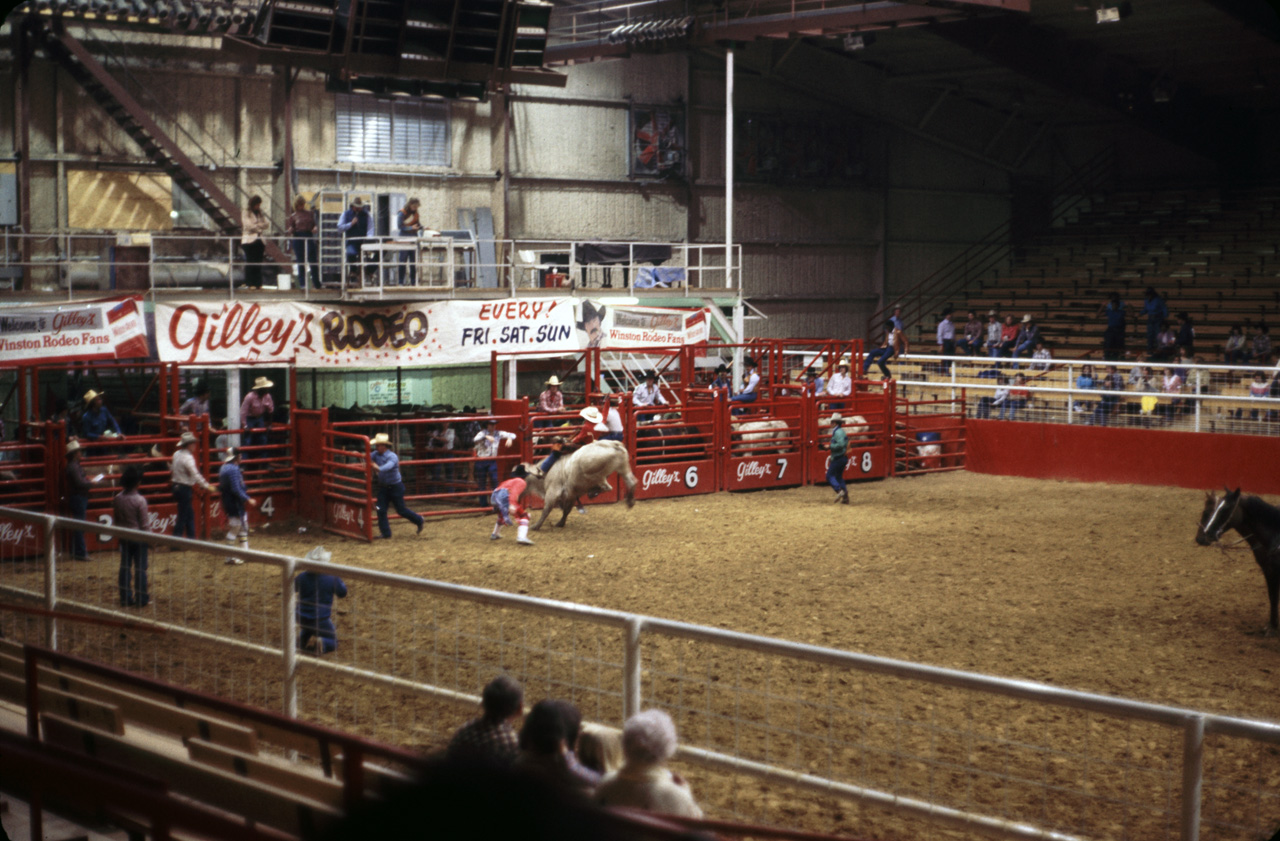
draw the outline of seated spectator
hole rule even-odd
[[[1100,396],[1092,421],[1094,425],[1106,425],[1111,416],[1115,414],[1119,407],[1120,396],[1116,394],[1105,394]],[[1106,391],[1123,391],[1125,387],[1125,380],[1118,372],[1117,365],[1108,365],[1105,374],[1098,387]]]
[[[1180,324],[1176,340],[1176,344],[1178,348],[1189,356],[1194,357],[1195,353],[1195,331],[1192,318],[1188,312],[1182,311],[1178,317]]]
[[[634,715],[625,723],[622,737],[623,767],[604,781],[596,793],[597,802],[605,806],[625,807],[692,818],[701,818],[703,813],[694,800],[687,783],[667,767],[666,763],[675,753],[677,745],[676,728],[669,715],[660,710],[650,709]]]
[[[1001,325],[998,316],[997,311],[993,309],[988,312],[988,322],[985,328],[986,332],[985,347],[990,357],[995,358],[1000,356],[1001,338]]]
[[[1162,322],[1161,330],[1156,339],[1156,349],[1151,355],[1148,361],[1159,361],[1173,359],[1177,352],[1177,346],[1178,334],[1174,332],[1169,322]]]
[[[1184,384],[1190,382],[1191,367],[1195,365],[1195,360],[1187,350],[1184,348],[1179,350],[1179,356],[1174,370],[1182,380]]]
[[[1030,314],[1024,314],[1017,336],[1016,344],[1013,350],[1012,357],[1017,358],[1024,354],[1029,357],[1035,346],[1040,340],[1040,333]]]
[[[1035,352],[1032,355],[1033,360],[1039,360],[1039,362],[1034,363],[1030,366],[1033,370],[1044,371],[1048,371],[1051,367],[1047,361],[1052,359],[1051,353],[1042,340],[1036,344]]]
[[[731,402],[748,403],[755,402],[758,396],[758,388],[760,381],[760,377],[756,370],[756,361],[750,357],[745,357],[743,361],[744,372],[743,377],[744,382],[742,391],[729,397]],[[746,410],[740,409],[734,409],[733,414],[741,414]]]
[[[546,387],[540,394],[538,400],[538,411],[544,413],[558,413],[564,411],[564,398],[561,388],[561,382],[558,377],[553,375],[545,383]],[[534,421],[534,427],[545,427],[553,425],[555,421],[551,419],[540,419]]]
[[[519,741],[512,724],[520,717],[523,707],[523,689],[517,681],[506,675],[500,675],[485,686],[482,695],[482,715],[466,724],[455,733],[447,747],[447,757],[452,761],[501,765],[511,765],[519,755]]]
[[[945,357],[954,356],[956,351],[955,328],[951,317],[952,313],[951,307],[946,307],[943,311],[936,332],[936,343],[939,349],[938,353]],[[953,363],[948,359],[943,362],[942,371],[949,371]]]
[[[1249,353],[1241,324],[1233,324],[1224,346],[1223,361],[1228,365],[1247,364]]]
[[[581,725],[581,718],[576,708],[566,702],[545,699],[535,704],[526,717],[519,734],[520,755],[515,764],[517,769],[590,798],[601,781],[600,775],[580,764],[576,757],[575,750]]]
[[[984,323],[976,316],[975,310],[968,310],[968,318],[963,329],[963,336],[957,340],[956,347],[959,352],[966,355],[975,355],[979,353],[982,347],[986,332]]]
[[[1269,326],[1262,322],[1258,327],[1258,331],[1252,339],[1252,355],[1244,360],[1246,364],[1250,363],[1261,366],[1269,365],[1271,359],[1272,343],[1269,334]]]
[[[1178,396],[1182,393],[1184,381],[1175,368],[1169,368],[1164,371],[1160,390],[1163,394],[1173,396],[1169,404],[1161,406],[1161,414],[1171,416],[1181,410],[1182,402]]]
[[[622,765],[622,746],[620,733],[614,730],[588,723],[582,726],[576,753],[579,761],[586,767],[605,777],[618,771]]]
[[[1149,370],[1141,366],[1135,365],[1130,367],[1127,379],[1128,385],[1138,387],[1140,391],[1144,377],[1144,372]]]
[[[632,406],[638,408],[662,405],[666,406],[667,402],[658,384],[658,373],[652,370],[645,373],[643,383],[635,386],[632,393]],[[637,414],[637,421],[644,422],[656,416],[654,413]]]
[[[1026,387],[1026,377],[1022,374],[1018,374],[1015,379],[1013,387],[1009,392],[1005,405],[1001,407],[1000,419],[1003,419],[1006,406],[1009,411],[1009,420],[1016,420],[1016,414],[1018,410],[1027,408],[1031,404],[1032,398],[1031,392]]]
[[[1149,367],[1144,367],[1140,369],[1140,377],[1138,383],[1138,390],[1148,393],[1157,393],[1161,391],[1160,384]]]
[[[723,389],[727,390],[732,388],[732,381],[728,366],[721,364],[715,370],[715,377],[708,387],[712,389]]]
[[[1094,366],[1087,364],[1083,366],[1074,386],[1080,390],[1092,390],[1096,387]],[[1078,412],[1092,411],[1092,402],[1077,400],[1072,407],[1073,411]]]
[[[1268,380],[1266,374],[1261,371],[1254,371],[1253,379],[1248,388],[1250,399],[1260,401],[1266,401],[1271,395],[1272,384],[1275,380]],[[1255,408],[1250,410],[1250,418],[1255,421],[1260,418],[1271,419],[1275,417],[1275,410],[1266,409],[1264,404],[1264,408]],[[1238,418],[1241,410],[1237,410]]]
[[[606,440],[623,441],[625,436],[624,428],[620,412],[617,407],[618,398],[612,398],[608,395],[601,395],[598,406],[605,417],[606,432],[600,436],[600,440]]]
[[[999,386],[990,397],[984,396],[980,398],[976,415],[979,419],[990,419],[992,409],[1000,406],[1000,418],[1002,419],[1005,410],[1004,406],[1009,397],[1008,378],[1003,374],[998,374],[997,379]]]
[[[1014,321],[1014,316],[1010,315],[1006,317],[1005,322],[1001,330],[1001,340],[999,350],[999,354],[993,354],[993,356],[1012,357],[1018,338],[1019,332],[1019,328]]]
[[[889,359],[906,353],[908,348],[906,337],[893,321],[889,319],[886,323],[879,347],[867,353],[864,358],[864,367],[862,372],[865,377],[873,363],[878,365],[884,379],[892,379],[892,373],[886,364]]]

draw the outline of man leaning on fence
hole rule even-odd
[[[497,459],[500,446],[511,447],[517,438],[512,432],[497,430],[497,418],[488,418],[485,423],[485,428],[474,435],[473,444],[478,459],[474,469],[477,486],[480,491],[498,488],[498,472]],[[488,505],[488,496],[482,493],[477,504],[483,506]]]

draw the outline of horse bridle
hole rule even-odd
[[[1213,525],[1226,502],[1226,495],[1215,508],[1206,525],[1198,525],[1199,530],[1215,544],[1220,542],[1223,534],[1229,527],[1237,512],[1240,502],[1240,497],[1237,497],[1229,513],[1223,518],[1221,526],[1216,529],[1216,533],[1211,534],[1206,527]],[[1237,541],[1237,544],[1248,538],[1242,535],[1241,541]]]

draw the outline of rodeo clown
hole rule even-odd
[[[489,540],[500,540],[500,528],[504,525],[511,525],[514,521],[517,526],[517,543],[524,545],[533,545],[533,541],[528,538],[529,516],[523,504],[527,491],[525,465],[518,465],[512,470],[511,477],[498,486],[490,496],[490,503],[498,517]]]
[[[226,540],[229,546],[239,545],[239,548],[247,549],[249,540],[248,507],[256,507],[257,502],[249,497],[239,464],[241,455],[238,448],[232,447],[227,450],[223,456],[223,464],[219,471],[218,484],[223,512],[226,520],[227,528]],[[244,563],[242,559],[230,556],[225,559],[227,564],[240,565]]]

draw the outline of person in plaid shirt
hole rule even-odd
[[[449,760],[504,765],[511,765],[519,755],[518,735],[511,723],[523,713],[523,689],[519,683],[507,675],[500,675],[485,686],[482,695],[483,716],[472,720],[457,731],[449,743],[446,754]]]

